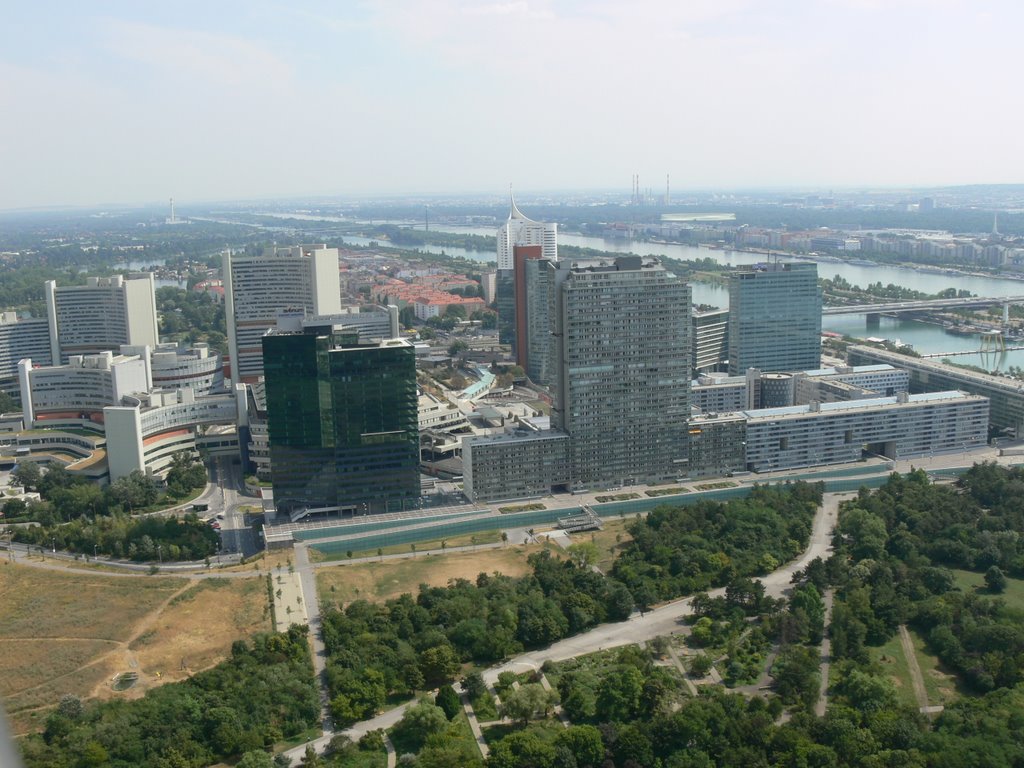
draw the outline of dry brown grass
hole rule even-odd
[[[396,597],[407,592],[416,593],[421,583],[444,587],[450,580],[462,578],[474,581],[480,572],[491,573],[496,571],[509,576],[521,576],[531,572],[526,557],[544,547],[536,545],[530,547],[514,546],[463,553],[424,556],[414,558],[317,569],[317,582],[319,594],[324,602],[348,602],[359,598],[380,601]]]
[[[264,580],[255,577],[248,579],[212,579],[199,582],[174,600],[158,615],[150,626],[131,643],[128,650],[150,677],[159,672],[161,681],[181,680],[197,671],[208,668],[227,658],[233,642],[270,629]]]
[[[0,692],[17,734],[40,728],[48,712],[65,693],[85,698],[137,697],[150,687],[181,678],[217,663],[229,654],[232,643],[268,626],[265,592],[261,578],[196,580],[146,576],[123,578],[46,570],[6,563],[0,567]],[[117,693],[109,687],[114,675],[129,671],[139,672],[139,683],[127,692]]]

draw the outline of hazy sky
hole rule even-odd
[[[511,182],[518,190],[621,188],[628,194],[633,173],[659,193],[670,173],[673,187],[900,185],[1024,182],[1024,101],[1020,97],[1020,30],[1024,28],[1024,4],[1016,0],[612,0],[425,0],[290,2],[285,1],[7,2],[0,18],[0,207],[154,201],[173,196],[185,207],[189,201],[314,194],[500,192]]]

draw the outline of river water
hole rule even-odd
[[[1003,278],[949,273],[936,269],[917,269],[884,265],[861,265],[845,263],[818,262],[819,277],[833,278],[837,276],[862,287],[875,282],[890,283],[933,294],[952,287],[982,296],[1024,296],[1024,281]],[[836,315],[823,317],[823,329],[860,338],[881,337],[912,345],[920,353],[929,354],[982,349],[983,344],[980,335],[952,335],[939,326],[910,319],[882,317],[876,326],[869,327],[865,315]],[[720,263],[733,266],[758,263],[767,260],[764,254],[703,248],[679,244],[632,241],[559,233],[558,243],[610,252],[662,256],[682,260],[712,258]],[[1024,351],[1009,351],[998,357],[988,354],[963,355],[952,358],[955,362],[1002,370],[1011,365],[1024,367]],[[728,307],[728,294],[725,286],[706,283],[692,283],[693,303]],[[496,257],[493,252],[429,245],[423,245],[420,250],[494,263]],[[435,231],[461,234],[495,235],[494,228],[436,226]],[[346,236],[345,240],[354,244],[369,244],[369,239]],[[780,255],[777,260],[785,262],[806,261]]]

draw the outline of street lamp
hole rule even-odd
[[[162,544],[158,544],[158,556],[160,564],[162,565]]]
[[[55,555],[56,550],[55,543],[55,537],[52,537],[51,542],[52,547],[52,551]]]
[[[94,542],[94,559],[98,559],[98,544]]]

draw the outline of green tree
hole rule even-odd
[[[396,736],[403,741],[411,743],[420,749],[431,735],[443,732],[448,727],[448,719],[442,709],[424,698],[406,710],[403,717],[395,727]]]
[[[274,768],[274,761],[272,756],[263,750],[252,750],[245,753],[236,765],[236,768]]]
[[[502,697],[502,707],[505,715],[514,720],[518,720],[524,725],[528,723],[530,719],[547,715],[558,701],[557,692],[545,689],[540,683],[528,683],[505,693]]]
[[[573,725],[559,733],[555,739],[556,746],[564,746],[572,754],[578,768],[589,768],[599,766],[604,759],[605,751],[600,732],[596,727],[589,725]]]
[[[458,670],[458,659],[453,648],[450,644],[446,643],[425,649],[420,655],[419,667],[425,683],[431,689],[451,680]]]
[[[36,462],[30,461],[20,461],[11,473],[11,478],[15,483],[28,489],[37,490],[39,486],[43,474],[40,467]]]
[[[992,565],[986,571],[984,575],[984,580],[987,588],[990,592],[998,594],[1004,592],[1007,586],[1007,579],[1000,568],[996,565]]]
[[[435,699],[435,704],[443,710],[447,718],[451,720],[457,716],[459,712],[463,709],[461,700],[459,696],[451,685],[445,685],[440,687]]]

